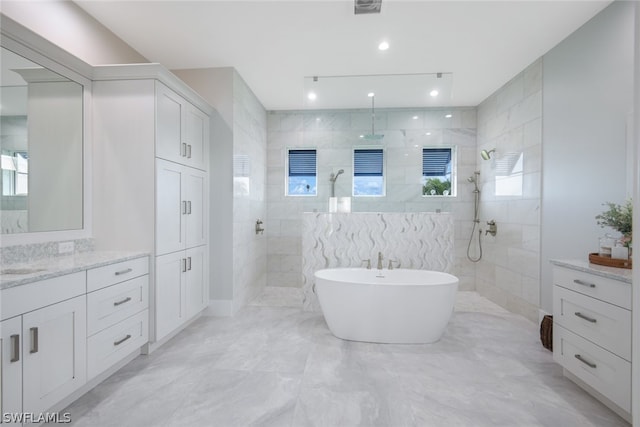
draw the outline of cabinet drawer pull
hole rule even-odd
[[[131,268],[127,268],[127,269],[115,272],[116,277],[117,276],[129,273],[133,271],[133,269]]]
[[[594,288],[597,286],[593,283],[578,279],[574,279],[573,282],[580,285],[589,287],[590,288]]]
[[[182,215],[187,214],[187,201],[182,201]]]
[[[594,363],[590,362],[585,359],[579,354],[575,354],[575,358],[591,368],[595,368],[594,369],[598,366]]]
[[[188,259],[185,258],[181,259],[182,268],[182,272],[186,272],[187,270],[187,260]]]
[[[187,151],[187,145],[186,143],[182,143],[181,146],[181,155],[182,157],[186,157]]]
[[[118,301],[113,303],[114,306],[118,306],[128,302],[132,300],[132,298],[130,297],[128,297],[120,301]]]
[[[190,144],[188,145],[187,146],[187,158],[191,158],[192,156],[192,145]]]
[[[597,319],[586,316],[579,312],[575,312],[574,314],[578,317],[592,323],[596,323],[597,321]]]
[[[39,352],[38,351],[38,327],[31,327],[30,330],[30,337],[31,343],[30,352],[31,354]]]
[[[192,212],[191,201],[187,201],[187,214],[191,214]]]
[[[18,333],[10,336],[11,346],[11,354],[10,361],[11,363],[20,361],[20,341]]]
[[[187,257],[187,270],[191,270],[192,268],[192,257]]]
[[[132,337],[131,336],[130,334],[127,334],[125,337],[119,340],[114,342],[114,346],[117,346],[123,343]]]

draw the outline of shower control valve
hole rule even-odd
[[[263,222],[261,219],[257,219],[255,226],[255,233],[256,235],[261,234],[263,234],[264,230],[264,229],[262,226]]]
[[[494,219],[489,221],[487,221],[488,228],[489,229],[485,230],[485,235],[487,234],[491,234],[492,236],[496,236],[497,232],[497,225]]]

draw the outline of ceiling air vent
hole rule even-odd
[[[381,9],[381,4],[382,0],[354,0],[354,11],[356,15],[361,14],[380,13]]]

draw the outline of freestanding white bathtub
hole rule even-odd
[[[347,340],[383,343],[430,343],[438,341],[444,333],[453,311],[459,279],[451,274],[435,271],[402,269],[386,270],[355,268],[322,269],[315,273],[315,290],[326,321],[330,330],[336,337]]]

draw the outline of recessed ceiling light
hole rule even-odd
[[[389,49],[389,43],[386,41],[384,41],[380,43],[378,47],[379,50],[384,51]]]
[[[413,116],[412,118],[413,120],[417,120],[418,118],[418,116]]]
[[[364,135],[360,134],[362,135],[359,135],[359,138],[364,138]]]
[[[430,132],[426,132],[426,135],[429,136],[433,133]]]
[[[433,97],[437,97],[439,93],[439,91],[435,89],[433,89],[432,91],[431,89],[430,96]]]
[[[366,95],[369,97],[373,97],[376,95],[372,92],[371,92]]]
[[[316,121],[318,122],[322,120],[321,119],[320,117],[316,117]]]
[[[415,143],[414,148],[418,148],[419,146],[420,145],[416,144]]]
[[[452,116],[452,114],[447,114],[446,113],[445,118],[451,118]]]
[[[317,96],[315,92],[309,92],[307,96],[308,99],[312,101],[316,100],[317,98]]]

